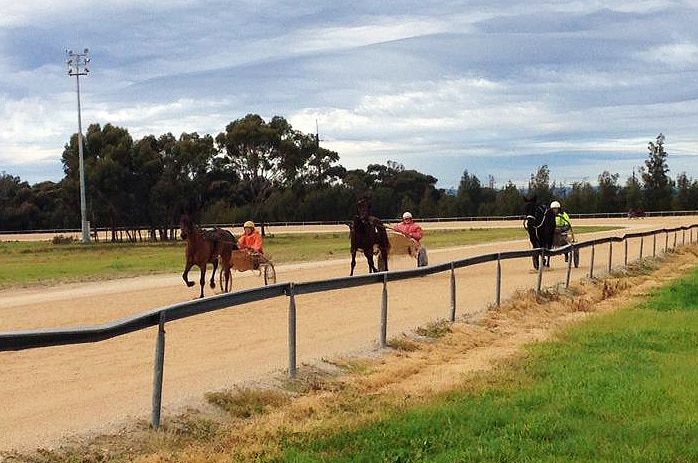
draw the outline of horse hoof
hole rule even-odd
[[[188,285],[186,286],[191,287],[195,285],[195,283],[190,281],[185,283]]]

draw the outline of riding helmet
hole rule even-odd
[[[243,228],[255,228],[255,223],[249,220],[243,224]]]

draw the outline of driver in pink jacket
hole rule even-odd
[[[423,235],[423,230],[417,223],[413,221],[412,215],[409,211],[405,211],[402,217],[402,221],[395,226],[394,229],[405,234],[418,242],[422,239]]]

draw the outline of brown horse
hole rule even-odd
[[[381,220],[374,216],[370,215],[370,203],[367,197],[361,197],[357,203],[357,214],[349,225],[350,229],[351,265],[350,276],[353,275],[356,263],[356,254],[358,249],[362,250],[367,260],[369,269],[369,273],[388,270],[388,257],[390,248],[390,244],[385,227]],[[374,263],[373,255],[378,254],[378,268]]]
[[[201,290],[199,298],[204,298],[204,288],[207,265],[211,262],[213,270],[210,280],[210,287],[215,289],[215,273],[218,266],[219,255],[223,263],[223,271],[227,271],[232,250],[237,248],[237,242],[233,234],[226,230],[219,228],[211,230],[202,230],[185,215],[180,220],[180,232],[182,239],[187,241],[185,253],[186,262],[182,278],[189,288],[196,284],[188,279],[188,273],[192,266],[197,265],[200,270],[200,281]]]

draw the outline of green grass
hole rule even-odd
[[[492,376],[483,377],[480,385],[442,395],[428,404],[360,428],[339,430],[334,435],[294,436],[287,439],[283,456],[273,461],[298,463],[313,462],[690,462],[698,461],[698,389],[695,382],[698,359],[698,275],[698,269],[686,278],[659,290],[640,306],[596,317],[563,332],[557,341],[532,345],[522,360]]]
[[[49,284],[58,281],[80,281],[169,272],[181,267],[184,259],[184,243],[164,243],[110,244],[96,243],[87,245],[75,244],[55,245],[49,242],[0,242],[0,287],[28,284]]]
[[[133,243],[91,243],[86,245],[74,242],[66,244],[54,244],[49,241],[35,242],[16,242],[0,241],[0,288],[21,285],[50,284],[62,281],[80,281],[115,278],[160,273],[181,272],[183,268],[185,243],[181,242]],[[348,229],[346,233],[288,234],[278,234],[265,237],[265,251],[275,264],[295,262],[322,260],[349,257]],[[525,232],[518,228],[495,228],[491,229],[471,229],[428,231],[423,241],[428,248],[438,248],[515,239],[525,239]],[[606,230],[610,227],[580,227],[578,233]]]

